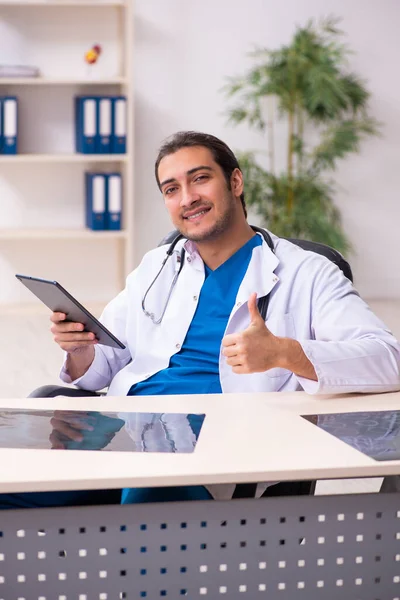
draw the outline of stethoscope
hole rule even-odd
[[[169,245],[169,246],[166,252],[166,256],[162,262],[160,269],[147,289],[142,300],[142,310],[145,316],[150,318],[155,325],[161,324],[169,303],[173,291],[180,273],[181,273],[185,259],[185,248],[183,247],[180,253],[177,257],[177,268],[169,289],[169,291],[160,317],[157,319],[154,314],[146,310],[145,303],[147,297],[150,291],[159,277],[167,261],[172,255],[177,244],[184,236],[179,232]],[[265,320],[269,302],[269,294],[258,299],[258,308],[260,313],[264,320]],[[270,249],[274,252],[274,244],[268,232],[255,226],[250,227],[257,233],[261,234],[264,240],[268,245]]]

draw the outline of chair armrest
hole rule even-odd
[[[52,385],[46,385],[38,388],[31,392],[28,397],[39,398],[53,397],[60,396],[78,397],[87,396],[100,396],[104,395],[103,393],[68,387],[64,386]]]

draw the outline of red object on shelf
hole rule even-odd
[[[85,60],[88,64],[92,64],[96,63],[102,51],[102,49],[100,45],[94,45],[90,50],[85,53]]]

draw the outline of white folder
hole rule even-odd
[[[99,102],[99,124],[100,136],[111,136],[111,123],[112,107],[112,103],[111,98],[101,98]]]
[[[127,125],[126,120],[126,98],[118,98],[115,102],[115,130],[114,132],[115,136],[120,137],[126,136]]]
[[[84,137],[92,138],[96,136],[96,100],[88,98],[83,100],[83,127]]]
[[[7,138],[15,138],[17,135],[17,103],[16,99],[12,98],[6,98],[3,100],[4,106],[4,118],[4,136]]]
[[[93,177],[93,192],[92,207],[93,213],[97,214],[102,213],[104,216],[106,205],[106,186],[105,188],[106,178],[102,173]]]
[[[2,152],[3,138],[3,120],[2,105],[3,101],[1,97],[0,98],[0,153]]]
[[[113,229],[117,230],[121,229],[121,222],[122,200],[122,179],[121,174],[110,174],[108,177],[108,201],[109,223],[109,229]]]

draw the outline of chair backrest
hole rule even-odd
[[[346,277],[353,283],[353,277],[351,268],[349,264],[345,259],[340,252],[329,246],[318,242],[311,241],[292,238],[283,238],[307,251],[311,251],[324,256],[337,265]],[[159,246],[171,243],[179,233],[177,230],[173,230],[164,237],[159,244]]]
[[[284,238],[305,250],[314,252],[324,256],[337,265],[346,277],[353,283],[353,277],[350,265],[339,251],[327,245],[317,242],[291,238]]]

